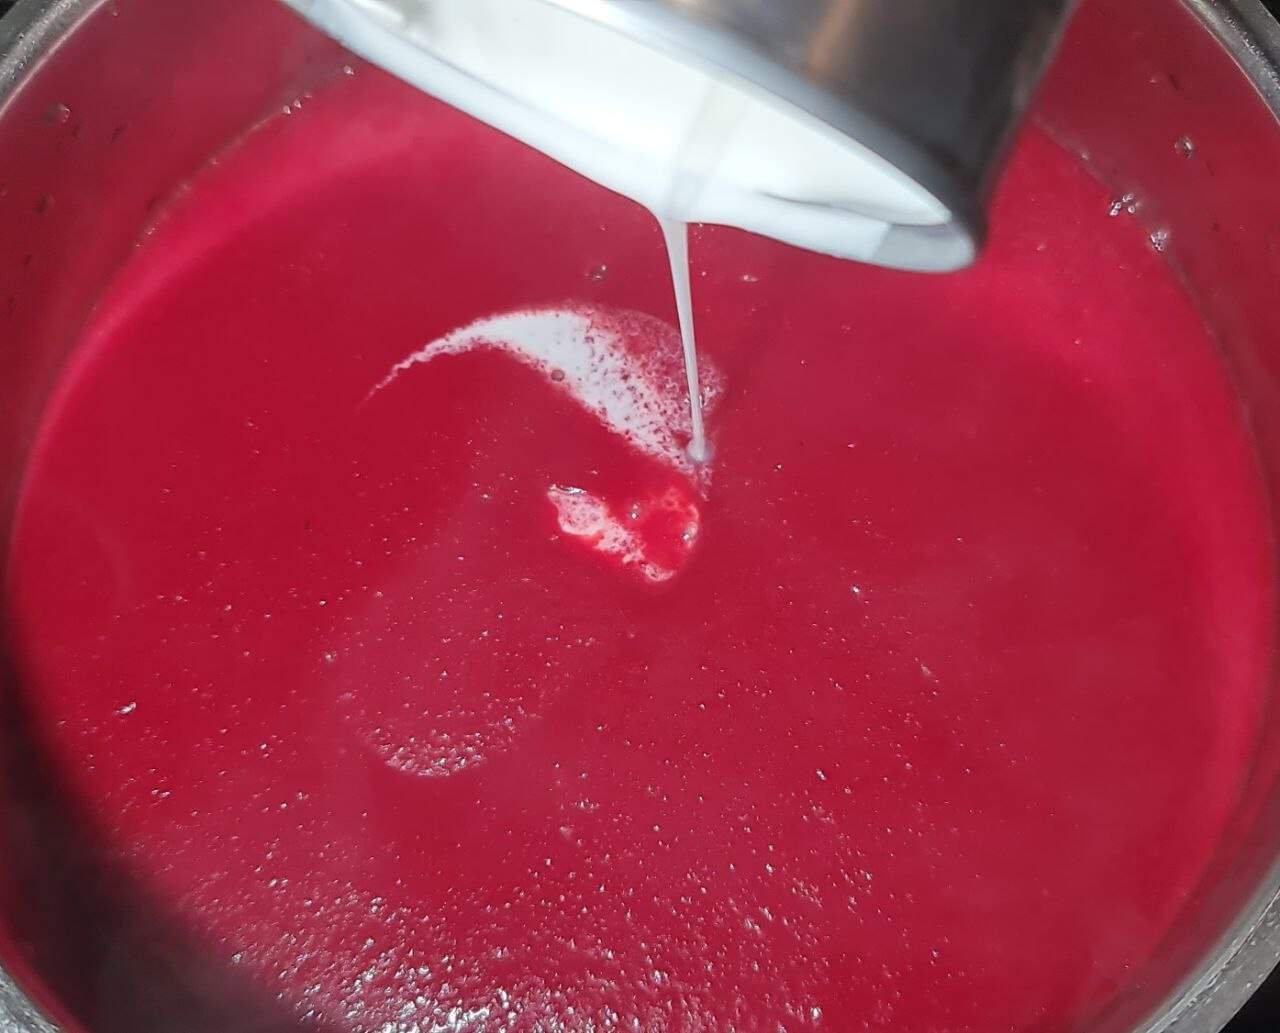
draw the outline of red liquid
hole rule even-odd
[[[1271,572],[1264,507],[1247,437],[1208,332],[1141,230],[1073,160],[1035,132],[1023,139],[996,209],[991,249],[976,270],[949,278],[910,277],[800,253],[724,229],[693,233],[700,344],[724,374],[726,393],[710,424],[717,455],[698,540],[674,580],[654,586],[559,533],[547,487],[574,484],[619,504],[661,489],[666,473],[511,356],[483,351],[413,368],[365,405],[368,391],[413,350],[475,319],[525,306],[587,304],[675,318],[660,232],[646,213],[403,87],[366,70],[262,129],[199,180],[142,248],[103,304],[52,412],[25,493],[10,592],[34,707],[70,784],[134,868],[218,947],[301,1011],[359,1029],[533,1028],[536,1019],[633,1028],[1069,1032],[1098,1011],[1151,954],[1203,871],[1245,775],[1260,710]]]

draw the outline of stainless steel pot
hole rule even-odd
[[[0,25],[0,484],[0,538],[7,540],[25,459],[52,387],[102,286],[129,253],[151,208],[268,110],[349,58],[273,0],[21,0]],[[1087,0],[1034,111],[1039,123],[1082,157],[1149,226],[1217,334],[1256,440],[1258,461],[1273,495],[1280,484],[1280,218],[1280,29],[1256,0]],[[22,698],[16,678],[0,654],[0,943],[16,961],[0,978],[0,1032],[43,1033],[75,1020],[97,1032],[287,1030],[294,1024],[240,985],[233,973],[182,965],[188,945],[159,919],[142,919],[141,892],[93,851],[77,832],[74,811],[24,732]],[[1254,769],[1211,870],[1155,958],[1083,1033],[1217,1032],[1280,958],[1280,720],[1263,728]],[[1186,161],[1189,147],[1206,160]]]

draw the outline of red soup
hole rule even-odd
[[[994,210],[991,249],[971,272],[927,278],[839,262],[717,227],[693,231],[694,289],[712,394],[713,462],[702,472],[683,464],[673,300],[659,231],[647,213],[416,92],[363,67],[266,121],[177,196],[100,304],[49,413],[24,491],[8,592],[38,730],[103,839],[205,944],[302,1014],[341,1029],[801,1029],[1066,1033],[1097,1012],[1151,954],[1203,872],[1245,777],[1260,714],[1261,645],[1242,633],[1270,603],[1266,510],[1249,440],[1209,333],[1140,223],[1063,150],[1033,129],[1022,138]]]

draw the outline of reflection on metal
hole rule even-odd
[[[833,0],[813,33],[805,66],[815,78],[825,80],[830,77],[850,39],[856,34],[855,23],[862,5],[861,0]]]
[[[0,969],[0,1033],[57,1033],[56,1027],[43,1016],[29,999],[14,983],[11,977]]]

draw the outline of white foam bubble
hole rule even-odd
[[[621,562],[624,567],[632,568],[650,582],[661,583],[671,580],[679,571],[650,560],[644,540],[613,513],[607,503],[585,490],[553,485],[548,491],[548,497],[556,509],[558,523],[563,533],[582,540],[592,548]],[[695,508],[690,516],[696,527],[697,515]]]
[[[518,311],[481,319],[435,340],[395,365],[370,393],[371,398],[415,366],[481,349],[494,349],[507,354],[543,374],[551,388],[566,393],[634,447],[692,478],[696,470],[686,448],[692,435],[690,412],[686,403],[680,337],[674,328],[650,316],[585,308],[544,308]],[[719,393],[720,377],[705,360],[701,367],[704,401],[709,409]]]

